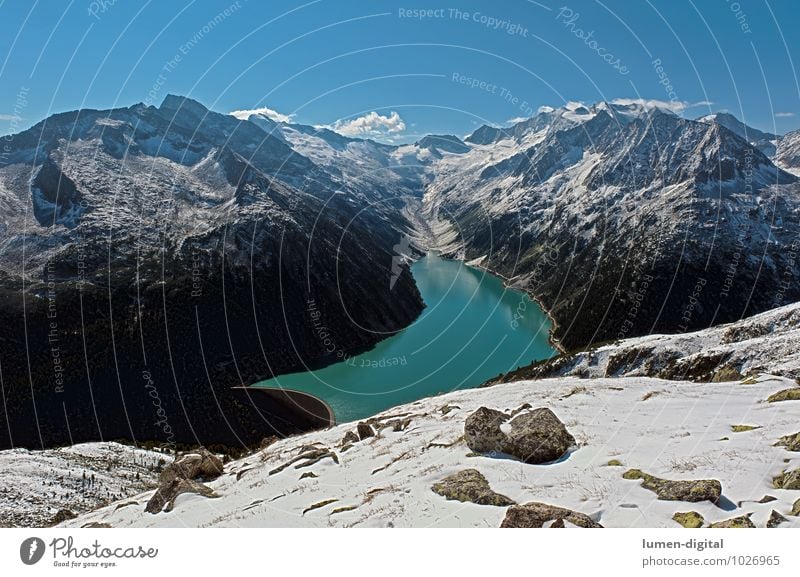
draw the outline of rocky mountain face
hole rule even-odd
[[[749,126],[739,120],[733,115],[729,113],[716,113],[698,118],[697,120],[701,122],[718,124],[733,132],[745,140],[749,142],[767,156],[771,157],[775,155],[777,142],[781,138],[775,134],[764,132]]]
[[[568,350],[602,341],[658,332],[681,332],[734,320],[800,299],[800,267],[790,248],[800,234],[800,195],[796,177],[776,167],[761,151],[721,124],[691,121],[653,107],[600,103],[590,107],[573,104],[537,116],[505,130],[484,126],[467,139],[471,151],[445,157],[435,166],[436,178],[426,187],[425,206],[430,221],[439,223],[440,247],[448,254],[461,254],[505,276],[511,284],[534,294],[557,321],[555,335]]]
[[[0,158],[0,348],[5,410],[0,417],[0,446],[46,446],[90,440],[122,438],[184,443],[209,442],[252,444],[271,434],[287,434],[309,428],[311,420],[295,408],[270,399],[257,401],[230,388],[274,375],[340,359],[343,355],[368,348],[413,320],[424,306],[407,269],[390,288],[393,247],[408,224],[401,215],[402,203],[379,189],[352,186],[349,177],[317,163],[255,124],[212,112],[193,100],[169,96],[159,108],[140,105],[107,111],[87,110],[56,115],[7,140],[9,151]]]
[[[800,171],[800,129],[786,134],[779,139],[776,152],[774,157],[776,164],[785,169],[796,174]]]

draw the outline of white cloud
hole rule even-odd
[[[625,105],[629,105],[633,104],[641,106],[647,109],[652,109],[657,108],[670,111],[676,114],[680,114],[687,109],[702,106],[707,107],[713,104],[713,102],[707,101],[700,101],[692,103],[676,100],[666,101],[655,99],[629,98],[618,98],[611,101],[614,104]]]
[[[294,117],[294,115],[286,115],[266,107],[259,108],[248,110],[238,110],[230,112],[231,115],[241,120],[247,120],[251,115],[258,114],[263,115],[277,122],[290,122]]]
[[[792,112],[779,112],[775,114],[775,116],[780,118],[789,117],[794,117],[796,113]]]
[[[388,135],[402,133],[406,128],[405,123],[397,112],[393,111],[387,116],[372,111],[362,116],[348,120],[338,120],[329,128],[345,136],[357,137],[361,136],[372,137],[378,137]]]
[[[526,117],[516,117],[514,118],[508,119],[505,124],[517,124],[525,121],[529,119]]]
[[[11,114],[0,114],[0,121],[8,121],[10,122],[17,121],[21,120],[21,117]]]

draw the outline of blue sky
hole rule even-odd
[[[781,133],[800,127],[800,87],[798,83],[800,4],[793,0],[640,0],[541,0],[463,1],[450,3],[340,0],[298,1],[197,0],[190,3],[118,0],[0,1],[0,133],[22,130],[52,113],[81,108],[111,108],[142,102],[158,105],[167,93],[188,95],[221,112],[267,107],[302,123],[337,126],[341,131],[397,141],[413,140],[423,133],[467,134],[483,123],[499,124],[534,113],[541,106],[558,106],[567,101],[591,102],[621,98],[661,99],[688,118],[726,109],[756,128]]]

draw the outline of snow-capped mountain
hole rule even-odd
[[[800,174],[800,130],[795,130],[780,137],[774,159],[777,165],[795,174]]]
[[[271,403],[266,418],[230,387],[341,358],[346,353],[365,349],[411,322],[424,306],[408,272],[390,286],[393,247],[409,224],[382,189],[352,184],[349,178],[297,152],[291,145],[250,122],[214,112],[189,99],[169,95],[159,108],[141,105],[105,111],[85,110],[52,116],[28,130],[8,138],[0,167],[0,258],[3,305],[0,309],[0,354],[5,390],[0,446],[39,446],[108,438],[138,438],[193,442],[256,443],[272,432],[290,433],[308,427],[308,418],[289,407]],[[319,334],[335,326],[335,346]]]
[[[556,320],[556,335],[567,348],[657,331],[683,331],[741,318],[800,298],[800,268],[788,249],[800,233],[800,199],[796,177],[778,168],[756,148],[721,124],[687,120],[655,106],[601,103],[590,106],[572,103],[508,128],[482,127],[466,140],[472,150],[459,155],[449,155],[435,165],[436,177],[427,187],[424,201],[429,220],[438,223],[439,246],[449,255],[464,250],[467,260],[475,260],[536,296]]]
[[[739,120],[731,113],[715,113],[698,118],[697,120],[701,122],[718,124],[725,127],[744,139],[749,142],[767,156],[771,157],[775,155],[777,143],[780,138],[778,135],[761,131],[747,125]]]
[[[150,490],[67,521],[62,526],[159,527],[290,527],[496,527],[507,523],[515,508],[527,504],[543,514],[568,514],[563,523],[592,523],[607,527],[681,527],[689,511],[695,526],[800,527],[800,503],[795,485],[800,462],[797,408],[800,398],[796,380],[785,375],[800,373],[797,354],[790,359],[762,344],[775,332],[797,339],[800,305],[794,305],[733,324],[679,336],[662,335],[612,344],[596,351],[602,365],[594,369],[590,358],[569,359],[569,375],[581,368],[591,380],[569,377],[523,380],[428,398],[392,409],[361,423],[348,423],[287,439],[224,466],[220,476],[203,481],[204,487],[177,495],[170,511],[149,512],[144,509],[155,493]],[[541,408],[550,409],[571,434],[575,443],[558,461],[529,464],[506,455],[475,453],[466,437],[467,419],[483,407],[504,412],[507,418]],[[664,351],[677,350],[686,358],[710,353],[704,347],[713,343],[716,352],[727,351],[736,356],[735,367],[749,374],[745,380],[729,371],[725,377],[702,383],[644,376],[610,377],[603,361],[640,350],[639,367],[665,360]],[[688,485],[718,485],[715,497],[661,493],[649,480],[681,481]],[[769,373],[777,368],[784,377]]]

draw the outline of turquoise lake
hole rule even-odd
[[[551,357],[555,352],[548,341],[551,322],[538,305],[524,293],[505,287],[499,278],[458,261],[444,259],[430,253],[412,265],[411,270],[426,307],[416,321],[401,332],[379,343],[370,351],[318,370],[284,375],[260,382],[253,386],[279,387],[310,393],[326,401],[335,413],[338,423],[362,419],[396,405],[445,392],[478,386],[490,378],[537,360]]]

